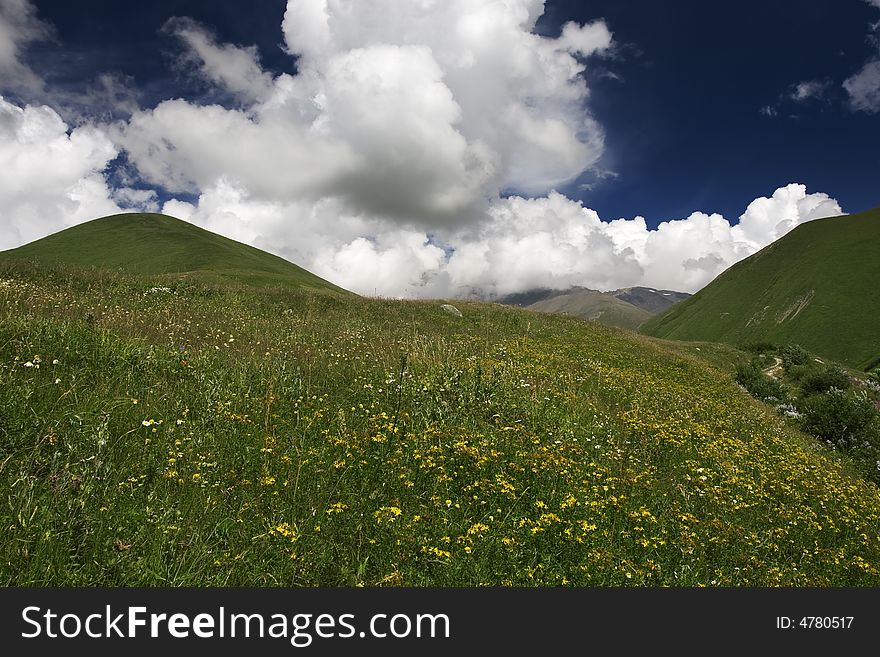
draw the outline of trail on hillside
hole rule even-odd
[[[779,356],[774,356],[774,364],[763,370],[766,375],[773,379],[778,379],[778,374],[782,368],[782,360]]]

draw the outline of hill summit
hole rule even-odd
[[[817,220],[803,224],[764,249],[731,267],[690,299],[647,321],[641,328],[642,333],[658,337],[682,340],[718,341],[734,344],[761,342],[796,343],[815,353],[855,367],[868,369],[880,363],[880,285],[880,208],[858,214]]]
[[[126,213],[96,219],[58,232],[20,247],[0,253],[0,260],[25,260],[43,265],[122,270],[130,274],[151,276],[167,274],[184,274],[210,280],[218,278],[258,286],[302,287],[339,292],[346,291],[282,258],[211,232],[171,216],[151,213]]]

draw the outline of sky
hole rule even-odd
[[[358,293],[381,296],[493,298],[536,288],[588,287],[605,290],[638,285],[695,292],[727,268],[806,221],[880,206],[880,0],[675,1],[621,0],[260,0],[157,0],[139,4],[106,0],[0,0],[0,249],[11,248],[96,217],[119,212],[160,211],[272,252]]]

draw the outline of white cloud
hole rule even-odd
[[[655,230],[648,230],[644,218],[601,222],[596,212],[555,193],[536,199],[511,198],[498,203],[491,212],[492,220],[476,237],[457,248],[448,265],[452,292],[458,292],[472,288],[501,295],[541,287],[563,289],[575,284],[605,290],[635,285],[647,285],[691,292],[703,287],[726,268],[783,235],[800,223],[822,217],[842,214],[839,205],[825,194],[808,194],[804,185],[793,184],[779,189],[769,198],[759,198],[751,203],[735,227],[720,215],[695,212],[685,219],[661,223]]]
[[[735,227],[719,215],[698,212],[650,231],[642,217],[603,222],[596,212],[551,190],[590,169],[596,177],[614,175],[595,166],[604,146],[603,132],[585,107],[590,93],[583,78],[584,58],[610,48],[612,38],[604,23],[565,25],[559,38],[540,37],[531,31],[543,10],[543,0],[375,0],[367,4],[338,0],[289,0],[282,29],[287,47],[297,58],[297,74],[273,77],[261,69],[256,49],[222,44],[203,26],[179,18],[166,27],[186,45],[184,60],[206,80],[237,96],[239,108],[168,100],[103,129],[87,124],[72,130],[56,112],[44,106],[21,107],[0,99],[0,170],[13,173],[0,178],[0,246],[14,246],[66,226],[126,208],[157,210],[157,193],[132,186],[110,190],[102,171],[122,148],[143,180],[171,192],[196,194],[196,203],[173,199],[163,204],[164,212],[281,255],[353,291],[390,296],[500,295],[540,287],[563,288],[576,285],[605,289],[641,284],[693,292],[727,267],[807,220],[841,213],[836,202],[823,194],[808,194],[803,185],[790,185],[750,204]],[[528,198],[502,194],[511,189]]]
[[[174,191],[198,193],[224,180],[239,185],[260,200],[283,202],[333,197],[343,203],[351,213],[365,212],[407,226],[453,226],[483,217],[488,202],[504,188],[538,194],[572,179],[595,164],[603,149],[603,132],[584,107],[589,93],[582,76],[583,58],[610,47],[612,37],[603,23],[566,25],[559,39],[543,38],[530,32],[543,9],[542,0],[474,0],[349,3],[341,0],[289,0],[283,26],[287,46],[297,57],[298,74],[271,77],[260,69],[255,50],[216,43],[206,31],[190,21],[174,20],[168,28],[181,37],[206,78],[253,101],[239,110],[199,106],[170,100],[119,125],[113,135],[148,181]]]
[[[880,52],[877,56],[871,59],[856,73],[845,80],[843,86],[848,95],[850,108],[855,111],[862,111],[868,113],[875,113],[880,112]],[[871,25],[873,33],[868,39],[874,44],[880,46],[880,22]],[[880,0],[865,0],[872,5],[880,9]]]
[[[29,0],[0,0],[0,94],[4,91],[31,94],[42,90],[43,82],[21,59],[22,52],[30,43],[50,39],[53,35],[52,27],[38,19],[36,10]]]
[[[215,36],[205,27],[189,18],[175,17],[166,22],[162,30],[177,37],[188,47],[181,59],[182,65],[195,67],[208,81],[218,84],[247,101],[259,100],[270,93],[272,86],[272,76],[262,70],[259,59],[259,55],[255,47],[238,47],[228,44],[218,44]]]
[[[79,127],[71,131],[55,111],[45,106],[18,106],[0,97],[0,182],[0,249],[10,248],[86,220],[120,211],[119,206],[113,201],[102,171],[118,153],[109,138],[98,129],[88,126]]]
[[[792,86],[788,97],[795,102],[802,103],[812,99],[819,99],[824,95],[828,88],[829,84],[827,81],[815,80],[811,80],[798,83]]]
[[[846,80],[843,85],[849,96],[850,105],[854,110],[875,113],[880,111],[880,59],[868,61],[860,71]]]
[[[324,199],[316,203],[261,201],[226,181],[203,193],[196,205],[171,200],[162,211],[286,257],[341,286],[363,294],[412,297],[469,296],[493,297],[540,287],[562,289],[575,285],[603,289],[643,285],[695,292],[725,269],[787,233],[797,225],[818,218],[843,214],[838,203],[823,193],[808,193],[804,185],[792,184],[775,191],[772,197],[753,200],[734,227],[722,215],[696,212],[684,219],[665,222],[651,231],[642,217],[602,221],[596,212],[557,193],[530,199],[515,197],[495,200],[482,223],[448,231],[442,238],[413,227],[405,227],[365,214],[352,214],[337,199]]]

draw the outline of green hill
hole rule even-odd
[[[860,214],[812,221],[801,225],[782,238],[750,257],[734,265],[690,299],[647,321],[640,329],[644,334],[678,340],[699,340],[743,344],[765,341],[780,343],[796,342],[810,351],[857,368],[868,368],[880,363],[880,254],[880,212],[880,208]]]
[[[203,229],[184,221],[166,215],[128,213],[101,218],[69,228],[18,248],[0,253],[0,261],[22,260],[43,265],[121,270],[131,274],[151,276],[172,274],[207,280],[228,280],[259,286],[303,287],[345,293],[342,289],[279,257]]]
[[[597,324],[492,304],[456,302],[462,317],[446,313],[439,302],[374,300],[285,286],[256,287],[201,281],[157,291],[150,278],[117,271],[45,268],[8,261],[0,275],[0,586],[879,586],[880,580],[880,491],[850,457],[807,436],[735,384],[729,359],[739,357],[731,347],[661,341]],[[160,267],[144,259],[141,270],[164,271],[175,261]]]

